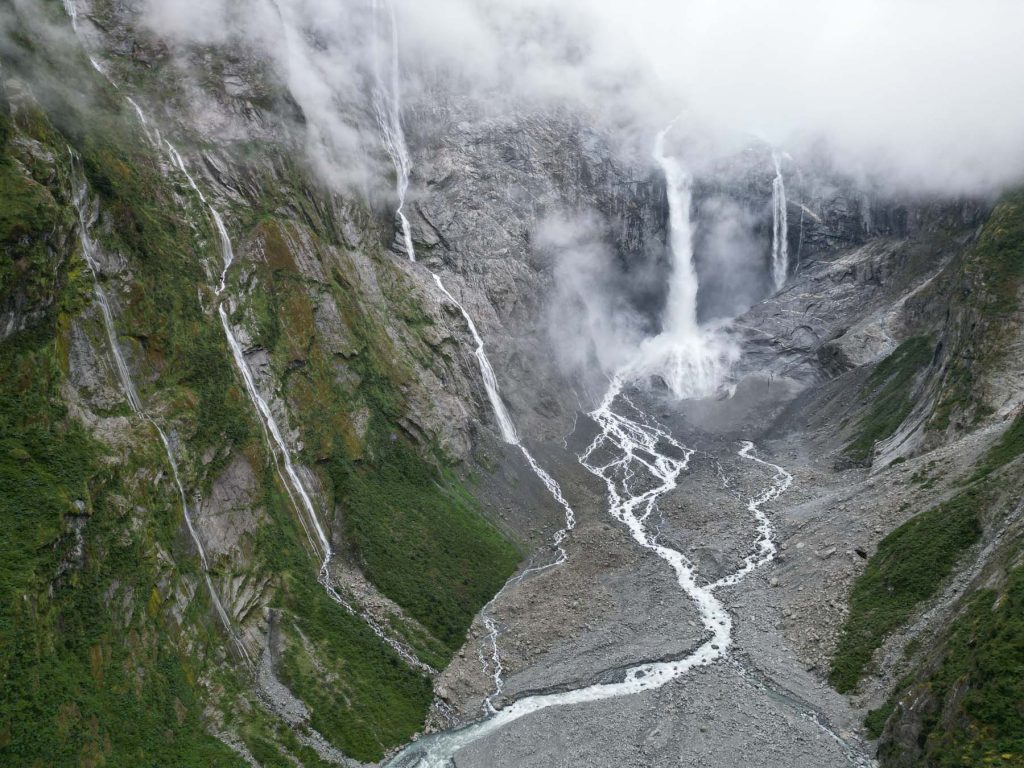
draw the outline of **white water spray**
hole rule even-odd
[[[772,186],[773,196],[773,232],[772,255],[772,275],[775,291],[781,290],[786,282],[789,268],[788,239],[788,213],[784,178],[781,167],[781,160],[779,154],[773,151],[772,157],[776,173]]]
[[[165,452],[179,496],[187,529],[200,558],[203,577],[213,605],[220,621],[232,640],[240,655],[248,665],[252,667],[252,660],[232,624],[209,575],[210,567],[204,546],[194,526],[174,450],[166,433],[144,410],[119,343],[108,298],[99,280],[99,269],[96,259],[96,250],[90,234],[91,228],[95,221],[95,210],[90,210],[87,187],[83,181],[74,199],[79,221],[79,239],[83,255],[92,277],[95,298],[100,308],[110,350],[122,389],[132,411],[156,429]],[[72,163],[76,159],[72,153]]]
[[[664,173],[669,209],[669,247],[672,263],[672,271],[662,332],[644,341],[635,359],[623,373],[629,379],[660,378],[678,399],[713,395],[725,378],[731,365],[738,359],[739,351],[722,336],[698,324],[697,303],[699,283],[694,261],[690,212],[692,201],[691,178],[679,160],[667,152],[665,144],[673,123],[658,134],[652,155]]]
[[[669,286],[668,301],[664,326],[669,333],[675,336],[693,336],[699,333],[697,317],[698,276],[695,268],[690,213],[692,202],[691,178],[678,159],[667,153],[665,146],[667,136],[673,126],[670,125],[659,133],[656,139],[653,155],[664,173],[669,209],[669,242],[673,268]]]

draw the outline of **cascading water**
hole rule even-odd
[[[660,378],[677,398],[702,397],[713,394],[724,380],[729,368],[738,356],[738,350],[719,334],[698,325],[698,276],[695,268],[690,213],[692,201],[691,178],[679,160],[666,151],[666,139],[674,124],[661,131],[656,138],[653,156],[663,171],[669,207],[669,250],[673,265],[662,332],[643,343],[636,358],[622,373],[629,379]]]
[[[772,254],[772,278],[776,292],[783,288],[787,280],[789,267],[788,224],[788,213],[784,178],[781,167],[781,160],[779,154],[773,151],[772,156],[776,174],[772,184],[773,196],[773,231]]]
[[[520,440],[513,421],[501,397],[496,376],[487,356],[484,343],[471,316],[462,304],[448,291],[439,274],[429,271],[436,285],[462,314],[476,346],[474,350],[487,396],[503,439],[506,443],[518,447],[533,472],[564,511],[564,527],[556,532],[552,542],[557,555],[554,561],[542,567],[527,569],[509,581],[481,611],[481,618],[488,631],[487,639],[491,646],[490,663],[480,657],[486,668],[491,663],[495,690],[484,700],[485,711],[494,712],[493,702],[503,689],[502,668],[497,642],[500,627],[488,612],[494,602],[511,585],[519,582],[527,575],[564,563],[568,556],[562,544],[576,523],[575,514],[564,496],[558,483],[539,464]],[[375,94],[375,109],[385,149],[393,163],[397,180],[398,207],[397,214],[401,223],[406,251],[410,260],[416,262],[416,256],[409,222],[403,211],[411,167],[410,155],[401,123],[401,99],[399,69],[397,20],[390,0],[373,0],[374,44],[378,47],[380,38],[380,16],[386,9],[390,28],[390,45],[389,62],[390,88],[385,88],[379,50],[375,47],[374,65],[377,82]]]
[[[157,432],[166,455],[179,496],[187,529],[200,557],[204,581],[218,617],[244,661],[251,667],[252,661],[227,614],[209,575],[210,567],[204,546],[194,526],[178,465],[170,440],[165,432],[144,410],[119,343],[108,298],[100,282],[95,246],[89,233],[97,215],[90,207],[88,201],[88,189],[84,181],[79,186],[74,201],[79,221],[79,240],[84,258],[92,276],[94,295],[99,306],[108,341],[122,391],[133,413],[152,425]],[[77,161],[72,154],[72,163]]]
[[[393,6],[384,0],[373,0],[374,46],[374,62],[376,81],[374,96],[374,108],[384,147],[395,168],[396,176],[396,192],[398,203],[396,214],[400,222],[404,245],[408,258],[415,263],[416,259],[410,223],[404,211],[406,197],[409,187],[412,164],[401,121],[399,50],[398,29]],[[388,58],[388,87],[385,87],[385,80],[381,67],[381,57],[377,48],[380,43],[380,16],[386,9],[390,28],[390,54]]]
[[[242,376],[246,391],[257,410],[260,423],[271,449],[281,480],[296,510],[311,546],[322,557],[318,580],[332,599],[352,614],[360,616],[377,636],[410,665],[429,675],[436,675],[436,670],[418,660],[412,651],[386,633],[378,623],[365,612],[357,614],[354,608],[345,601],[330,582],[330,562],[333,555],[329,541],[316,515],[311,498],[292,462],[281,432],[268,405],[259,393],[243,352],[228,319],[225,302],[221,301],[218,307],[218,314],[237,368]],[[166,148],[175,167],[183,174],[214,222],[220,241],[224,265],[216,293],[220,298],[226,289],[227,273],[234,259],[233,248],[222,218],[219,213],[207,200],[186,167],[179,153],[170,142],[162,140],[158,129],[152,126],[138,103],[130,97],[125,97],[134,110],[149,141],[160,151]],[[206,566],[205,554],[192,526],[169,440],[154,422],[168,454],[186,512],[186,522]],[[77,10],[72,0],[63,0],[75,34],[79,33]],[[96,60],[90,56],[91,65],[116,89],[118,85],[110,78]],[[125,390],[130,401],[134,395],[133,407],[139,401],[133,387],[129,386]],[[223,620],[227,620],[217,598],[213,596]],[[316,533],[315,543],[306,520],[311,522]],[[285,468],[283,473],[277,459],[279,455]],[[207,575],[207,582],[212,592],[212,583]],[[115,351],[120,366],[123,361]],[[103,294],[97,280],[96,289]],[[244,648],[239,648],[249,661]],[[105,297],[100,306],[106,308]],[[131,379],[122,377],[129,385]],[[110,310],[105,309],[105,320]],[[113,326],[108,325],[108,336]],[[302,502],[296,502],[296,493]]]
[[[698,276],[695,268],[690,213],[692,203],[691,178],[678,159],[668,153],[665,146],[667,137],[673,126],[669,125],[657,135],[653,155],[664,173],[669,209],[669,237],[673,268],[669,286],[668,300],[664,324],[667,331],[675,336],[689,337],[699,335],[697,317]]]
[[[436,670],[420,661],[410,649],[384,632],[383,628],[368,614],[357,612],[353,606],[344,599],[331,583],[330,565],[334,554],[330,541],[319,519],[312,497],[293,462],[281,429],[268,403],[259,391],[253,374],[229,319],[226,293],[228,272],[234,261],[233,246],[222,217],[215,207],[208,201],[187,169],[180,154],[172,144],[164,141],[175,167],[181,172],[208,212],[215,226],[221,246],[222,266],[216,294],[221,299],[218,305],[218,315],[236,367],[242,378],[247,395],[255,407],[265,434],[269,437],[272,454],[280,461],[277,465],[281,480],[296,510],[311,545],[321,558],[318,580],[331,598],[353,615],[357,615],[368,624],[377,637],[387,644],[410,665],[429,675],[436,674]]]
[[[728,357],[717,340],[698,327],[696,309],[697,284],[690,238],[690,181],[681,165],[664,152],[665,131],[660,135],[656,153],[668,183],[671,214],[671,249],[675,266],[665,330],[657,339],[673,354],[661,355],[659,369],[647,364],[629,365],[616,375],[599,406],[589,414],[600,432],[579,458],[584,467],[605,483],[610,514],[624,526],[637,544],[665,561],[672,569],[682,591],[694,601],[707,634],[701,646],[680,660],[643,664],[627,670],[619,682],[597,684],[565,692],[525,697],[498,711],[487,701],[490,716],[461,730],[426,737],[402,752],[391,765],[445,766],[461,748],[525,716],[551,708],[632,695],[660,688],[698,666],[710,664],[726,655],[732,642],[732,618],[714,594],[718,588],[737,584],[754,569],[770,561],[775,554],[771,523],[761,508],[784,492],[793,479],[783,469],[753,456],[753,444],[745,443],[739,457],[776,469],[771,487],[747,503],[758,524],[754,551],[733,574],[710,584],[701,579],[694,566],[682,553],[660,543],[651,522],[660,498],[677,487],[678,477],[687,470],[694,451],[678,442],[667,430],[652,422],[622,393],[628,381],[657,371],[680,396],[697,396],[716,386]],[[284,466],[282,480],[304,523],[311,522],[317,542],[306,528],[312,546],[324,557],[320,580],[334,599],[349,608],[329,583],[331,549],[299,472],[292,464],[287,446],[267,402],[261,397],[227,314],[227,274],[235,256],[222,218],[202,194],[174,147],[167,143],[174,165],[187,179],[212,218],[221,241],[223,266],[217,290],[219,316],[235,361],[275,455]],[[554,537],[558,555],[553,563],[524,571],[506,584],[506,588],[532,573],[564,562],[566,555],[562,542],[576,521],[556,482],[539,466],[524,446],[504,405],[479,332],[465,308],[447,291],[438,275],[431,273],[439,289],[462,313],[476,345],[475,352],[489,399],[504,440],[519,447],[531,468],[566,511],[566,527]],[[402,210],[409,181],[409,157],[399,121],[400,111],[397,77],[397,39],[392,8],[388,6],[392,23],[392,69],[391,108],[378,112],[383,137],[398,174],[399,217],[409,259],[416,260],[408,221]],[[501,668],[497,648],[497,624],[489,620],[497,694],[501,689]],[[158,427],[184,504],[185,498],[169,440]],[[130,402],[135,389],[128,377],[124,389]],[[658,359],[656,344],[644,350],[652,359]],[[97,295],[102,307],[105,300],[97,279]],[[116,351],[112,321],[107,330]],[[144,125],[143,113],[134,105]],[[205,568],[205,553],[199,550]]]
[[[65,11],[71,22],[73,31],[77,36],[80,32],[79,27],[78,12],[73,0],[63,0],[63,4]],[[95,58],[90,55],[88,59],[92,67],[110,83],[115,89],[118,87]]]
[[[775,558],[772,524],[761,508],[784,493],[793,479],[784,469],[753,456],[754,444],[745,442],[738,456],[775,469],[772,485],[747,503],[758,524],[754,551],[735,572],[711,584],[700,578],[693,564],[680,552],[662,544],[649,523],[661,497],[676,488],[679,476],[687,470],[694,451],[677,441],[666,429],[651,421],[622,392],[628,381],[659,374],[679,397],[703,396],[714,391],[736,354],[729,344],[697,324],[698,277],[694,268],[690,219],[690,179],[682,165],[665,151],[665,140],[671,126],[657,137],[654,154],[665,174],[670,211],[670,248],[673,260],[673,272],[663,333],[644,344],[636,361],[619,370],[599,406],[588,415],[601,431],[579,458],[585,468],[605,482],[610,514],[626,527],[635,542],[664,560],[673,570],[680,588],[695,604],[708,637],[694,652],[676,661],[642,664],[627,670],[621,682],[597,684],[565,692],[523,698],[498,711],[487,698],[488,718],[456,731],[429,737],[404,750],[389,766],[436,768],[449,765],[453,755],[464,747],[525,716],[545,709],[632,695],[662,687],[696,667],[711,664],[725,656],[732,642],[732,617],[715,595],[717,588],[739,584],[747,574]],[[494,384],[492,404],[506,440],[516,435]],[[490,397],[494,372],[480,365]],[[482,356],[482,344],[470,320],[470,326]],[[494,675],[500,693],[500,666]]]

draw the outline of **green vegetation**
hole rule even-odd
[[[850,600],[850,610],[832,661],[830,681],[840,693],[853,690],[869,663],[874,652],[891,632],[902,625],[922,602],[935,594],[957,563],[962,553],[977,541],[981,533],[979,514],[988,499],[986,492],[974,486],[945,503],[916,516],[883,539],[878,550],[870,559],[865,571],[854,584]]]
[[[310,283],[298,272],[292,243],[311,240],[293,235],[292,229],[302,225],[261,220],[255,225],[268,261],[256,278],[266,291],[265,298],[250,297],[236,320],[250,319],[251,329],[285,375],[287,393],[301,420],[308,463],[322,466],[345,524],[343,545],[375,585],[429,631],[433,638],[407,625],[398,631],[434,667],[444,667],[462,643],[474,616],[515,569],[521,555],[482,515],[478,504],[452,472],[446,470],[444,456],[430,444],[415,444],[401,425],[406,409],[403,392],[410,383],[412,365],[395,346],[382,322],[401,327],[394,316],[379,320],[366,306],[369,302],[357,293],[361,280],[344,272],[349,265],[335,256],[334,279],[328,284]],[[344,357],[326,353],[314,322],[315,308],[310,299],[329,289],[348,333]],[[395,275],[385,273],[378,277],[389,293],[389,306],[399,305],[402,325],[414,329],[428,322],[424,314],[410,306],[409,295]],[[328,244],[314,236],[311,241],[315,256],[324,257]]]
[[[203,711],[211,704],[265,766],[290,765],[281,748],[313,767],[319,763],[294,734],[253,704],[248,681],[234,669],[203,589],[190,596],[198,560],[183,548],[181,514],[154,431],[142,421],[130,420],[118,442],[102,446],[63,408],[71,324],[94,336],[90,277],[76,248],[71,196],[82,176],[101,203],[94,239],[123,269],[103,278],[115,308],[117,330],[144,402],[175,431],[187,490],[206,490],[233,455],[246,454],[263,488],[259,531],[242,542],[246,563],[213,562],[215,583],[234,576],[269,585],[275,624],[283,643],[278,675],[311,708],[312,726],[357,760],[375,760],[420,729],[432,697],[430,680],[412,670],[359,620],[331,601],[320,585],[295,513],[269,467],[250,404],[233,371],[204,263],[219,264],[215,232],[192,191],[164,169],[123,99],[87,66],[68,76],[65,61],[46,61],[24,51],[5,63],[5,78],[31,72],[38,108],[25,101],[14,116],[0,97],[0,299],[28,297],[32,326],[0,345],[0,558],[0,763],[7,765],[235,766],[240,760],[207,732]],[[329,284],[311,284],[296,268],[287,227],[303,226],[322,247],[341,242],[332,206],[321,204],[295,166],[267,185],[279,199],[272,206],[253,205],[269,257],[238,317],[269,350],[303,436],[305,464],[316,467],[344,518],[347,547],[375,583],[424,626],[396,620],[394,627],[431,666],[443,667],[461,644],[473,616],[514,570],[520,555],[488,522],[430,440],[402,430],[411,365],[397,353],[388,331],[405,324],[413,340],[430,319],[415,305],[399,271],[379,267],[386,308],[359,294],[364,265],[324,262]],[[316,300],[330,291],[351,334],[352,349],[323,351],[315,323]],[[40,153],[7,141],[13,135],[39,142]],[[431,362],[433,352],[423,344],[412,360]],[[38,56],[66,54],[38,45]],[[298,221],[281,224],[282,210]]]
[[[883,722],[893,712],[900,716],[896,702],[912,698],[917,701],[922,731],[917,743],[923,752],[915,764],[937,768],[968,768],[974,766],[1024,766],[1024,568],[1018,567],[1010,572],[1007,584],[1001,591],[983,590],[973,596],[963,612],[952,625],[941,650],[941,655],[921,679],[901,684],[887,705],[870,717]],[[880,756],[886,761],[893,758],[901,746],[894,744],[883,744]],[[927,698],[930,703],[921,705],[921,698]]]
[[[979,462],[970,480],[978,480],[986,477],[1015,459],[1024,452],[1024,411],[1015,418],[1011,425],[991,449],[989,449]]]
[[[0,763],[11,766],[64,765],[239,766],[235,755],[204,732],[194,686],[197,660],[180,656],[160,616],[146,613],[155,593],[156,561],[144,535],[125,536],[125,514],[112,500],[121,489],[117,476],[101,462],[101,450],[76,423],[68,421],[53,397],[60,377],[51,340],[17,354],[6,345],[0,352],[0,369],[5,373],[0,389],[0,517],[6,531],[0,542]],[[125,632],[124,617],[110,606],[114,599],[134,601],[134,618]],[[75,537],[69,520],[84,528],[81,566],[74,566]],[[25,372],[31,371],[32,386],[23,387]]]
[[[261,558],[282,583],[277,597],[275,627],[287,637],[286,650],[277,671],[283,682],[312,709],[312,726],[348,755],[363,761],[381,760],[386,749],[407,740],[420,729],[432,698],[432,686],[427,678],[409,668],[391,649],[381,643],[363,621],[336,605],[313,577],[316,573],[302,546],[301,535],[288,512],[287,500],[279,497],[273,487],[267,487],[268,506],[279,508],[285,516],[274,515],[274,521],[261,529],[257,547]]]
[[[70,182],[67,148],[41,113],[31,111],[11,118],[4,103],[0,150],[0,216],[5,238],[2,275],[20,274],[15,281],[4,280],[2,294],[17,291],[28,300],[29,327],[0,343],[0,547],[0,763],[11,766],[112,765],[239,766],[238,757],[206,732],[195,680],[206,666],[208,606],[201,591],[186,611],[194,630],[189,654],[182,651],[179,628],[170,619],[164,590],[178,588],[176,579],[161,579],[154,539],[170,552],[180,514],[172,492],[136,478],[141,462],[152,464],[153,456],[143,445],[153,436],[143,427],[137,456],[111,457],[63,407],[68,321],[88,304],[88,282],[72,254],[35,260],[46,247],[67,248],[74,214],[66,207]],[[37,140],[54,160],[52,165],[27,154],[15,159],[7,139],[19,133]],[[133,525],[133,507],[153,511]]]
[[[914,404],[912,388],[915,377],[930,364],[933,356],[932,344],[927,337],[914,337],[904,342],[876,367],[861,394],[862,398],[870,401],[869,409],[859,421],[855,438],[845,449],[846,455],[858,462],[869,462],[876,442],[893,435],[910,413]]]
[[[49,189],[33,178],[30,158],[12,150],[7,141],[13,130],[13,124],[0,91],[0,216],[0,306],[9,305],[19,294],[26,310],[44,305],[56,291],[55,282],[58,276],[48,252],[48,246],[66,222],[65,212],[60,209]]]
[[[870,711],[865,718],[864,723],[869,738],[876,739],[880,737],[884,729],[885,724],[896,707],[891,701],[886,703],[881,707]]]
[[[357,464],[336,456],[329,468],[336,492],[345,505],[346,533],[368,576],[384,592],[436,635],[453,653],[463,644],[466,632],[477,610],[500,588],[519,562],[518,553],[465,497],[445,492],[436,473],[411,450],[402,436],[379,423],[371,426],[368,451],[373,460]]]
[[[1007,354],[1009,335],[1015,332],[1020,293],[1024,279],[1024,188],[1005,194],[986,223],[979,240],[960,263],[959,286],[956,293],[958,333],[948,354],[948,366],[939,403],[929,424],[931,428],[943,430],[949,426],[955,414],[962,414],[969,423],[975,423],[992,412],[981,398],[981,379]]]

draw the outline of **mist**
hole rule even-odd
[[[521,97],[575,104],[629,130],[652,134],[680,112],[682,127],[700,141],[701,154],[733,151],[755,136],[795,154],[814,146],[827,146],[837,166],[853,175],[877,177],[890,186],[944,194],[985,193],[1020,180],[1024,172],[1024,101],[1017,97],[1024,75],[1017,39],[1024,24],[1024,4],[1005,0],[937,0],[863,0],[834,3],[798,0],[767,4],[751,0],[640,0],[627,4],[605,0],[445,0],[429,3],[398,2],[401,23],[417,57],[445,64],[484,91],[498,84]]]
[[[557,114],[581,116],[630,164],[660,178],[669,159],[689,179],[711,178],[743,151],[782,153],[797,167],[823,164],[870,189],[926,196],[992,195],[1024,179],[1024,100],[1017,97],[1024,73],[1016,39],[1024,24],[1024,4],[1007,0],[862,0],[834,3],[794,0],[769,5],[751,0],[477,0],[392,0],[397,27],[401,99],[414,162],[419,138],[429,146],[433,115]],[[704,196],[693,224],[675,228],[676,242],[667,248],[695,274],[683,304],[697,306],[684,330],[671,331],[673,306],[668,306],[660,334],[633,299],[630,276],[620,273],[593,214],[566,211],[537,224],[531,240],[553,267],[551,339],[566,368],[612,371],[632,363],[641,375],[654,375],[660,366],[669,387],[682,397],[684,380],[704,377],[710,390],[736,352],[695,325],[734,317],[771,292],[766,263],[771,241],[764,209],[721,195]],[[192,46],[223,45],[244,49],[270,64],[303,113],[302,133],[311,164],[330,186],[379,201],[392,199],[389,161],[383,151],[373,110],[384,56],[390,56],[392,28],[378,0],[140,0],[143,26],[186,56]],[[656,161],[651,147],[671,124],[671,157]],[[646,337],[643,365],[629,358]]]
[[[559,351],[558,361],[565,373],[614,371],[629,362],[645,332],[646,321],[634,307],[627,292],[629,282],[603,235],[604,230],[596,214],[585,212],[581,214],[551,215],[539,223],[533,239],[533,247],[548,258],[553,265],[554,294],[549,304],[548,328],[553,348]]]
[[[649,146],[655,132],[675,116],[694,140],[693,163],[735,150],[756,136],[795,155],[812,146],[827,146],[837,168],[896,187],[941,194],[987,193],[1022,179],[1024,168],[1024,100],[1017,97],[1024,75],[1017,39],[1024,24],[1024,4],[1007,0],[863,0],[834,3],[800,0],[766,4],[751,0],[636,0],[628,4],[603,0],[395,0],[402,50],[403,85],[410,103],[442,82],[493,109],[562,107],[584,111],[618,130],[623,144]],[[339,157],[365,142],[344,127],[346,107],[355,103],[376,50],[371,0],[145,0],[145,22],[164,38],[199,44],[244,40],[275,60],[298,101],[312,116],[314,142],[346,167]]]

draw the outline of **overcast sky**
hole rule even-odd
[[[460,88],[525,101],[580,104],[622,124],[639,141],[681,112],[683,129],[726,148],[753,135],[794,152],[824,138],[847,169],[879,174],[906,185],[954,192],[983,190],[1017,181],[1024,175],[1024,56],[1020,50],[1024,5],[1020,0],[773,0],[394,0],[402,45],[403,87],[414,97],[421,73],[443,70],[461,75]],[[331,92],[352,98],[363,85],[357,74],[372,54],[371,0],[147,0],[152,27],[164,34],[210,42],[235,34],[257,40],[289,71],[289,80],[307,109],[325,109]]]

